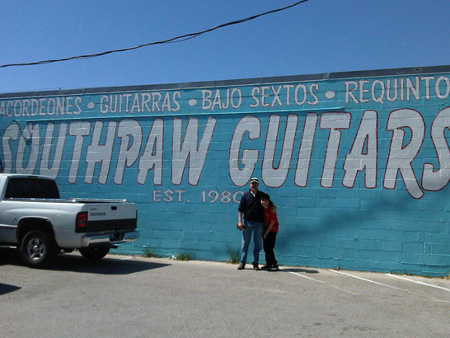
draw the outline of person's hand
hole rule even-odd
[[[267,238],[267,234],[264,234],[263,237],[263,239],[266,239]]]
[[[237,228],[241,231],[244,230],[244,226],[242,222],[239,221],[237,224]]]

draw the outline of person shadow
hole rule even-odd
[[[292,268],[290,267],[285,269],[283,268],[280,270],[284,270],[290,272],[301,273],[314,274],[318,274],[321,273],[317,270],[313,269],[301,268],[296,267]]]

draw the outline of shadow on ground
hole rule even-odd
[[[115,255],[110,255],[100,260],[89,260],[76,253],[71,254],[59,254],[56,258],[45,270],[70,272],[99,274],[108,275],[125,275],[148,270],[169,266],[171,264],[166,264],[151,262],[139,261],[131,259],[127,260],[121,259],[122,256],[113,257]],[[17,250],[13,249],[8,249],[0,248],[0,266],[5,265],[25,266],[21,259]]]
[[[285,271],[291,272],[302,273],[317,274],[320,272],[317,270],[312,269],[298,268],[287,268],[289,269],[285,269]]]
[[[22,288],[12,285],[0,283],[0,296],[5,295],[5,294],[13,292],[21,289]]]

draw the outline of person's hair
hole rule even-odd
[[[261,200],[267,201],[269,202],[269,206],[273,206],[274,205],[270,198],[271,197],[267,194],[263,194],[261,198]]]

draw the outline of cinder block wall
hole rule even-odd
[[[240,233],[236,230],[237,204],[251,177],[260,177],[260,190],[270,194],[277,206],[280,228],[275,253],[281,265],[307,266],[445,276],[450,272],[450,244],[448,203],[450,172],[450,153],[448,143],[450,123],[450,66],[372,71],[216,82],[10,94],[0,94],[1,165],[5,172],[50,175],[58,180],[63,197],[124,198],[138,204],[140,239],[117,250],[122,253],[142,254],[145,249],[168,257],[184,253],[201,260],[226,261],[240,246]]]

